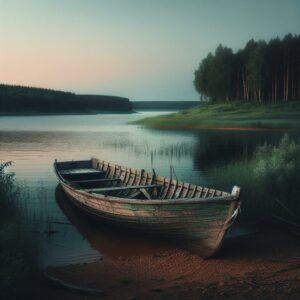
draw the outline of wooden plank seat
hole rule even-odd
[[[104,171],[102,171],[91,168],[84,168],[86,169],[80,168],[74,168],[76,169],[72,169],[62,170],[61,169],[60,174],[64,176],[64,175],[79,174],[83,174],[100,173],[107,173]]]
[[[106,171],[102,171],[91,168],[75,168],[73,169],[61,170],[60,173],[64,178],[71,181],[76,180],[84,180],[101,179],[106,173]]]
[[[161,185],[153,184],[155,185],[141,185],[125,186],[115,187],[99,188],[85,189],[81,189],[87,192],[98,193],[102,193],[104,194],[108,192],[114,192],[127,190],[142,189],[147,189],[160,188],[163,186]]]
[[[106,182],[121,181],[121,179],[119,178],[114,178],[112,179],[106,178],[102,179],[96,179],[84,180],[86,179],[80,180],[73,180],[70,182],[75,183],[97,183]]]

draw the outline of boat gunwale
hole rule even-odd
[[[90,198],[102,200],[110,202],[120,203],[127,204],[139,204],[144,205],[159,204],[163,205],[164,204],[174,204],[178,205],[183,204],[209,203],[222,203],[235,202],[233,201],[239,202],[238,196],[232,194],[228,196],[220,197],[196,198],[197,199],[191,198],[169,199],[162,199],[140,200],[127,198],[123,198],[111,196],[105,196],[104,194],[96,193],[90,193],[76,188],[71,186],[68,182],[62,181],[60,182],[65,185],[74,192]]]
[[[87,192],[83,190],[77,188],[70,182],[62,177],[57,167],[57,161],[55,161],[54,166],[55,171],[59,179],[60,183],[66,186],[74,192],[81,194],[90,198],[97,198],[97,199],[111,202],[127,204],[139,204],[143,205],[162,204],[160,205],[167,204],[174,204],[178,205],[183,204],[209,203],[221,203],[236,202],[240,202],[239,197],[239,187],[235,185],[231,191],[238,189],[238,191],[236,194],[228,193],[228,196],[222,196],[202,198],[189,198],[167,199],[155,199],[147,200],[116,197],[102,194],[100,193]],[[195,184],[196,188],[199,186]],[[67,162],[66,160],[62,162]],[[185,182],[181,182],[184,184]]]

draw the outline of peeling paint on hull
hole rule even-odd
[[[162,185],[161,198],[144,200],[127,198],[88,192],[86,190],[75,187],[61,176],[56,168],[60,182],[69,199],[79,208],[105,222],[136,230],[142,230],[149,233],[161,235],[171,239],[177,240],[182,244],[187,245],[195,251],[201,256],[206,258],[212,256],[217,252],[221,245],[228,229],[233,222],[238,212],[239,206],[239,188],[235,188],[232,194],[213,190],[215,195],[209,195],[211,189],[196,186],[181,182],[174,182],[165,178],[157,175],[154,181]],[[109,164],[111,171],[107,174],[106,178],[121,178],[124,185],[133,186],[139,177],[139,182],[150,184],[150,181],[146,178],[151,178],[151,183],[153,183],[153,178],[147,173],[120,166],[120,172],[116,174],[117,167],[113,164]],[[96,167],[97,170],[105,170],[105,162],[97,160]],[[202,191],[206,192],[206,197],[201,196]],[[171,192],[174,198],[168,198]],[[201,190],[200,197],[196,195]],[[95,158],[92,164],[95,167]],[[185,198],[181,198],[180,195],[185,195]],[[131,171],[126,171],[122,173],[122,169]]]

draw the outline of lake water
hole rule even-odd
[[[213,178],[210,171],[213,168],[250,155],[257,146],[265,142],[277,144],[285,132],[267,131],[241,131],[185,130],[165,130],[149,129],[127,123],[141,118],[161,114],[160,112],[143,112],[135,114],[122,114],[50,116],[16,116],[0,117],[0,161],[14,161],[12,169],[20,186],[27,209],[35,221],[36,234],[41,241],[41,263],[46,266],[93,261],[109,255],[118,256],[159,251],[157,250],[172,247],[161,241],[117,231],[94,224],[69,206],[64,195],[57,185],[58,183],[53,171],[53,160],[88,159],[93,156],[108,161],[136,168],[143,168],[150,171],[154,168],[157,174],[170,176],[170,165],[174,166],[176,178],[193,183],[215,187]],[[232,186],[220,187],[231,192]]]

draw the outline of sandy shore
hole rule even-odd
[[[285,232],[277,231],[269,229],[250,235],[233,239],[225,243],[219,256],[213,259],[204,260],[195,255],[183,250],[174,248],[165,250],[149,255],[137,255],[130,257],[123,256],[109,257],[96,263],[76,265],[58,268],[51,268],[47,270],[50,275],[71,284],[100,289],[104,292],[104,296],[98,296],[76,293],[52,286],[44,283],[40,291],[44,299],[155,299],[290,299],[300,299],[300,240],[298,236],[289,235]]]

